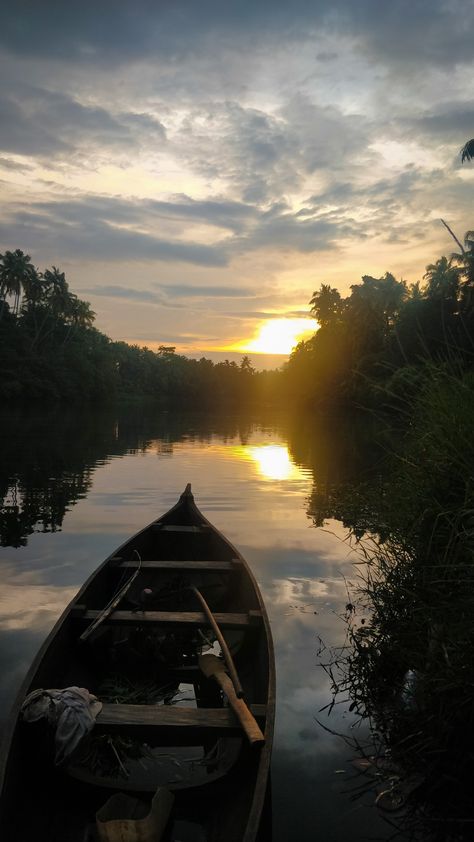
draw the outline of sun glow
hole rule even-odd
[[[249,342],[243,342],[229,350],[235,350],[266,354],[290,354],[299,341],[309,338],[315,331],[318,325],[314,319],[300,318],[277,318],[263,322],[259,327],[257,335]]]
[[[301,477],[301,472],[291,459],[287,447],[280,445],[265,445],[261,446],[252,446],[248,448],[249,455],[256,462],[260,475],[267,479],[282,480],[296,479]]]
[[[296,465],[293,461],[286,446],[279,444],[262,444],[258,445],[237,445],[231,448],[232,455],[238,459],[244,460],[253,463],[257,473],[260,477],[266,480],[288,480],[292,481],[304,479],[308,472]]]

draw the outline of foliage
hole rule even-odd
[[[472,140],[467,141],[465,145],[461,148],[461,162],[473,160],[474,156],[474,139],[470,139]]]
[[[398,790],[407,805],[401,821],[423,832],[423,839],[448,840],[470,840],[473,817],[470,776],[474,754],[474,651],[474,445],[471,434],[474,421],[474,375],[460,366],[429,363],[424,367],[417,393],[403,411],[406,432],[394,450],[381,488],[358,487],[359,496],[364,499],[373,538],[364,538],[359,582],[347,608],[348,647],[327,667],[334,679],[334,693],[350,696],[352,710],[370,719],[396,772]],[[347,490],[338,495],[341,509],[349,498]]]
[[[0,397],[11,402],[60,401],[79,403],[86,401],[108,401],[112,398],[154,399],[163,406],[184,407],[247,406],[255,402],[260,391],[264,401],[274,399],[274,386],[271,376],[255,371],[248,357],[244,356],[240,364],[226,360],[216,364],[207,359],[193,360],[176,353],[174,346],[160,345],[157,352],[123,342],[113,342],[93,326],[95,315],[88,302],[79,299],[70,289],[64,273],[55,266],[42,272],[34,267],[29,256],[18,249],[0,254],[0,356],[1,364]]]
[[[427,266],[422,281],[409,285],[404,281],[398,281],[388,272],[380,278],[364,275],[360,284],[351,284],[349,296],[342,298],[338,291],[323,283],[310,299],[311,314],[315,316],[320,326],[315,335],[297,346],[284,369],[281,379],[281,393],[299,404],[314,408],[356,405],[399,410],[408,394],[404,394],[404,385],[411,394],[416,387],[417,375],[428,362],[456,361],[466,371],[472,367],[474,345],[474,232],[467,232],[461,251],[448,257],[444,256]]]
[[[456,362],[465,372],[471,368],[474,354],[474,233],[468,231],[459,252],[428,265],[422,280],[410,285],[387,272],[380,278],[364,275],[360,283],[350,285],[350,294],[343,299],[339,291],[324,283],[310,298],[310,310],[320,327],[310,339],[299,343],[281,371],[256,372],[245,355],[239,364],[226,360],[216,364],[207,359],[193,360],[180,355],[173,346],[160,345],[157,350],[112,341],[94,327],[95,315],[87,302],[80,300],[70,289],[64,273],[56,266],[41,272],[33,266],[29,256],[17,249],[0,255],[0,397],[11,401],[58,400],[79,403],[85,401],[150,398],[167,407],[241,407],[268,403],[313,408],[370,407],[399,412],[417,387],[418,374],[427,363]]]

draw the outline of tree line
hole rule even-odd
[[[418,393],[426,362],[459,366],[462,371],[472,368],[474,353],[474,231],[468,231],[462,243],[455,238],[460,251],[429,264],[421,280],[410,284],[388,272],[378,278],[364,274],[361,282],[350,286],[350,294],[345,297],[335,288],[323,282],[313,294],[308,307],[320,326],[312,337],[298,344],[285,365],[273,372],[257,372],[246,355],[239,364],[226,360],[217,364],[206,358],[194,360],[177,353],[173,346],[161,345],[157,351],[111,339],[94,327],[95,314],[88,303],[71,292],[64,273],[56,267],[40,272],[22,250],[6,251],[0,258],[0,397],[15,402],[38,400],[63,400],[77,402],[144,397],[183,407],[244,406],[259,404],[294,405],[311,409],[354,405],[394,407]]]
[[[170,405],[188,407],[221,405],[239,406],[248,405],[264,394],[266,380],[272,376],[256,372],[246,355],[239,364],[228,360],[215,364],[209,359],[194,360],[176,353],[174,346],[161,345],[156,352],[146,347],[113,341],[94,327],[95,314],[88,303],[77,297],[70,289],[64,273],[56,267],[40,271],[32,264],[30,256],[19,249],[0,254],[0,397],[10,402],[51,401],[61,400],[76,403],[87,401],[107,401],[113,398],[149,398]]]
[[[282,374],[282,390],[294,399],[310,406],[356,404],[363,406],[384,405],[393,407],[415,395],[424,376],[424,367],[427,362],[458,367],[462,371],[472,368],[474,355],[474,231],[468,231],[458,253],[442,257],[428,265],[422,279],[410,284],[388,272],[381,277],[363,276],[361,283],[350,285],[350,295],[343,298],[338,290],[324,283],[314,292],[310,301],[310,311],[320,325],[319,330],[309,339],[298,344]]]

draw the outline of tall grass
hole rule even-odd
[[[384,540],[374,537],[362,544],[363,556],[356,599],[348,607],[347,621],[350,646],[337,656],[339,671],[334,683],[335,693],[348,693],[354,709],[370,719],[374,731],[381,736],[401,785],[411,792],[411,812],[403,814],[410,817],[413,830],[435,840],[462,840],[474,838],[474,801],[470,776],[474,767],[474,375],[430,364],[426,367],[420,391],[404,415],[405,434],[384,489],[381,516],[385,531]]]

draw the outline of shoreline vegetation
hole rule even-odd
[[[474,232],[468,232],[459,252],[428,265],[421,281],[410,285],[388,273],[379,279],[366,275],[345,297],[325,283],[311,296],[310,313],[321,325],[313,337],[299,344],[281,370],[257,373],[246,356],[240,365],[188,359],[164,345],[157,352],[113,341],[94,328],[91,307],[74,296],[58,268],[39,273],[22,251],[6,252],[0,259],[0,398],[13,404],[39,401],[108,402],[112,399],[152,398],[168,408],[232,409],[258,406],[291,407],[294,424],[313,424],[325,414],[366,425],[372,449],[385,455],[365,476],[332,481],[317,470],[308,513],[317,527],[332,517],[342,520],[361,549],[360,578],[350,590],[347,609],[347,648],[327,655],[326,668],[334,679],[334,701],[346,704],[371,723],[375,741],[362,759],[385,788],[385,800],[401,809],[391,817],[404,836],[446,842],[471,839],[474,819],[470,781],[474,750],[474,443]],[[18,546],[33,527],[27,524],[18,536]]]
[[[104,404],[119,400],[133,402],[142,400],[153,401],[164,407],[196,407],[249,406],[256,402],[258,390],[259,400],[265,400],[275,376],[275,372],[256,372],[247,356],[243,356],[240,364],[226,360],[216,364],[205,358],[195,360],[176,353],[174,346],[161,345],[157,352],[121,341],[114,341],[94,327],[95,314],[88,303],[78,298],[70,289],[64,274],[56,266],[41,272],[31,262],[30,256],[18,249],[0,254],[0,399],[12,405],[19,404],[62,402],[69,404]]]
[[[474,378],[472,373],[428,363],[422,389],[406,413],[403,435],[393,438],[394,445],[376,482],[344,484],[325,497],[315,489],[309,509],[316,525],[328,517],[343,518],[360,550],[356,581],[349,585],[345,621],[347,630],[346,646],[337,651],[322,650],[321,661],[333,682],[333,704],[349,704],[351,710],[370,723],[373,739],[361,746],[355,737],[349,744],[356,757],[355,766],[366,773],[365,790],[372,790],[379,806],[388,811],[395,838],[455,842],[472,839],[474,816],[471,775],[474,752],[474,525],[474,446],[472,438],[474,419]]]
[[[335,411],[359,408],[399,414],[424,386],[426,364],[455,369],[462,374],[472,368],[474,357],[474,232],[468,231],[459,252],[429,264],[421,281],[409,284],[388,272],[380,278],[364,275],[361,283],[350,285],[350,294],[343,298],[337,289],[323,283],[310,299],[308,314],[316,319],[320,327],[310,339],[299,343],[281,369],[257,372],[248,356],[243,356],[240,364],[226,360],[217,364],[204,357],[196,361],[178,353],[172,345],[160,345],[157,351],[111,339],[94,327],[95,314],[88,303],[78,298],[70,289],[64,274],[56,266],[40,272],[32,263],[30,257],[19,249],[0,254],[0,398],[10,403],[55,402],[79,403],[145,399],[173,407],[280,406],[292,405],[312,411]]]

